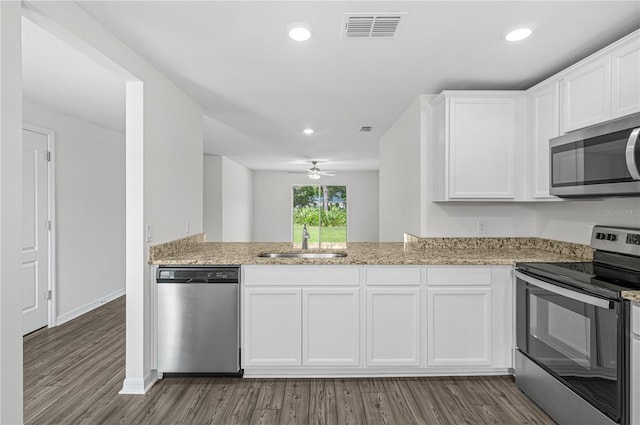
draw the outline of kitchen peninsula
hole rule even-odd
[[[347,254],[337,258],[262,258],[264,253],[300,253],[289,243],[223,243],[205,242],[206,235],[202,234],[152,247],[150,251],[150,265],[155,266],[241,265],[241,328],[242,366],[246,376],[316,376],[403,376],[513,374],[514,286],[513,267],[516,262],[571,262],[590,261],[594,252],[589,246],[534,238],[417,238],[406,234],[405,243],[348,243],[345,249],[331,250]],[[311,250],[303,252],[327,252]]]

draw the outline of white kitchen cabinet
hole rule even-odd
[[[302,327],[303,359],[302,364],[306,366],[359,366],[360,360],[360,293],[359,288],[302,288],[303,306]]]
[[[458,366],[502,368],[511,368],[513,355],[513,311],[511,267],[459,267],[431,267],[427,269],[427,317],[426,321],[427,349],[427,367],[447,367]]]
[[[640,304],[634,304],[632,307],[632,329],[631,352],[631,393],[630,397],[631,403],[631,424],[636,425],[640,425]]]
[[[611,117],[616,118],[628,115],[634,113],[640,112],[640,34],[636,33],[635,35],[628,39],[614,50],[611,55],[612,76],[611,111]]]
[[[562,76],[562,92],[563,114],[562,131],[567,132],[586,127],[640,111],[640,32],[637,31],[575,65]]]
[[[563,100],[563,132],[567,132],[582,128],[608,120],[611,116],[611,60],[609,55],[592,58],[565,75],[562,80]]]
[[[299,366],[301,362],[301,329],[302,315],[301,288],[244,288],[243,325],[243,367],[262,366]]]
[[[367,296],[366,307],[366,366],[410,366],[419,367],[421,358],[421,287],[399,287],[368,287],[366,291]]]
[[[526,120],[526,103],[523,92],[471,91],[445,91],[432,101],[437,137],[436,159],[442,164],[435,172],[435,201],[470,200],[514,200],[519,184],[515,173],[521,161],[516,152],[524,148]]]
[[[549,140],[560,135],[560,110],[560,84],[558,80],[552,80],[531,90],[529,99],[531,128],[529,156],[531,160],[530,165],[531,174],[529,191],[532,199],[560,199],[549,194],[550,182],[550,155]]]

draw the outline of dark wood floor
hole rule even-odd
[[[161,380],[145,395],[118,395],[124,379],[124,296],[62,326],[39,331],[24,337],[24,415],[26,424],[153,424],[223,424],[292,424],[342,424],[363,425],[372,424],[553,424],[552,420],[520,393],[510,377],[361,379],[280,379],[172,378]]]

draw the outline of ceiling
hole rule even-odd
[[[420,94],[436,93],[444,89],[525,89],[640,27],[640,1],[495,1],[386,1],[176,1],[83,1],[77,3],[93,17],[192,96],[204,109],[205,153],[224,155],[254,170],[301,170],[312,160],[320,160],[319,167],[340,170],[374,170],[378,168],[378,139]],[[25,96],[91,121],[124,131],[124,83],[91,67],[88,60],[37,28],[26,27],[24,41]],[[408,12],[395,38],[342,39],[343,14],[347,12]],[[288,25],[301,21],[311,26],[312,38],[306,42],[296,42],[287,38]],[[507,30],[525,24],[535,29],[532,37],[512,44],[503,40]],[[310,126],[317,132],[309,137],[301,131]],[[360,126],[373,126],[371,133],[359,132]]]

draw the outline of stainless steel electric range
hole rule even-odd
[[[594,226],[591,245],[595,250],[593,262],[563,263],[517,263],[516,268],[516,323],[517,341],[515,374],[517,386],[560,424],[629,424],[629,388],[630,302],[622,298],[622,292],[640,290],[640,229]]]

